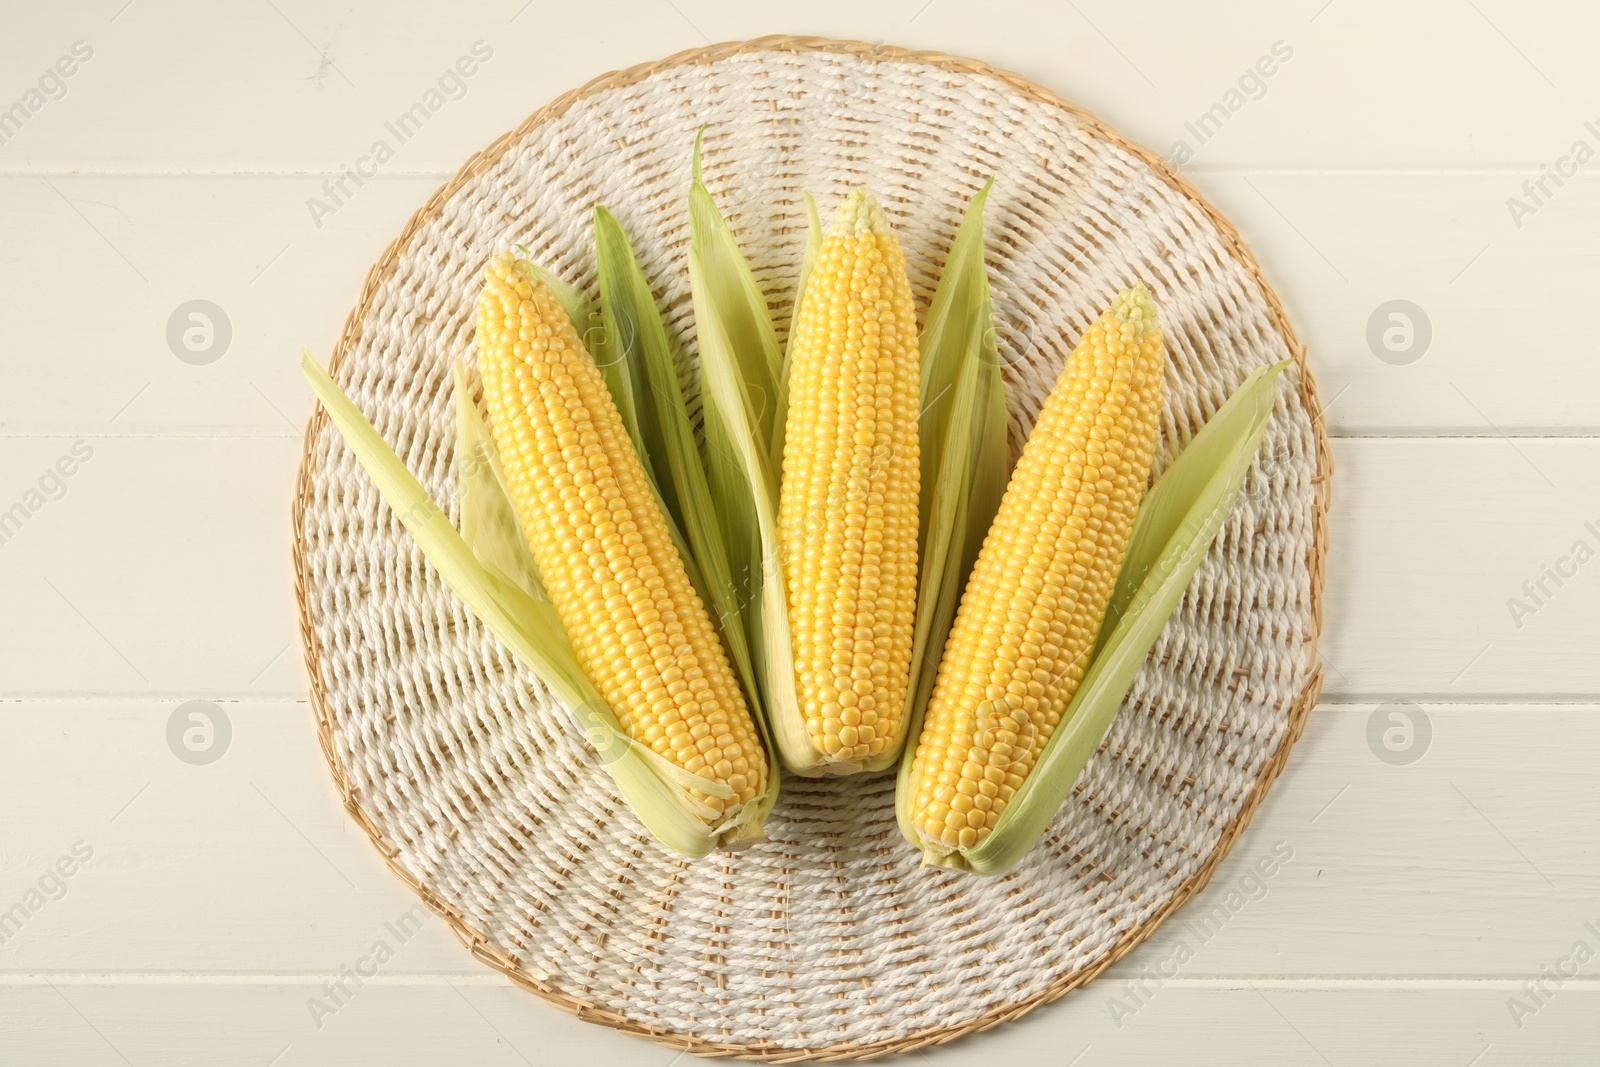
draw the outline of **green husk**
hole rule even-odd
[[[876,760],[840,762],[818,754],[798,710],[790,631],[776,531],[789,353],[796,329],[793,322],[780,360],[764,297],[700,177],[698,138],[690,198],[692,233],[690,272],[701,351],[708,467],[718,500],[738,501],[726,526],[731,557],[742,543],[750,577],[748,630],[763,688],[763,707],[784,766],[804,776],[878,770],[893,765],[931,690],[938,655],[954,614],[960,589],[1000,500],[1006,473],[1005,407],[982,244],[982,211],[989,186],[974,197],[951,251],[922,335],[921,527],[917,638],[900,735]],[[813,198],[807,193],[808,238],[793,304],[796,315],[823,241],[823,227]],[[753,442],[771,441],[764,455]],[[778,397],[771,409],[764,402],[769,394]]]
[[[783,422],[781,403],[784,357],[778,345],[766,300],[734,237],[702,181],[697,134],[690,199],[692,243],[689,261],[691,280],[698,269],[708,295],[716,296],[714,327],[731,345],[729,366],[740,373],[758,441],[774,441],[773,425]],[[778,469],[769,466],[767,473],[775,500]],[[816,239],[820,244],[820,223],[816,224]]]
[[[461,535],[480,563],[492,573],[538,601],[548,603],[549,599],[506,490],[504,476],[490,431],[474,401],[465,366],[458,360],[452,366],[457,432],[456,459]]]
[[[457,481],[461,515],[461,536],[481,565],[494,576],[529,597],[543,621],[542,639],[556,642],[541,647],[571,661],[567,665],[585,679],[545,588],[510,497],[489,426],[473,398],[471,384],[464,366],[458,360],[452,367],[457,423]],[[730,788],[686,771],[645,746],[637,746],[642,757],[683,790],[698,789],[723,799],[733,796]],[[768,798],[765,807],[745,806],[725,828],[752,824],[757,831],[772,803]],[[691,800],[697,814],[709,820],[716,812]]]
[[[706,467],[711,493],[719,506],[728,558],[740,601],[747,606],[741,614],[760,692],[760,707],[779,757],[787,768],[804,776],[824,773],[799,712],[787,606],[777,536],[779,458],[771,450],[773,442],[781,441],[783,361],[765,299],[732,235],[701,179],[697,141],[689,200],[691,232],[688,266],[699,347]]]
[[[666,333],[652,294],[621,227],[604,207],[594,209],[597,269],[603,312],[597,316],[603,327],[597,331],[609,361],[602,369],[612,395],[628,398],[618,408],[674,539],[704,600],[712,604],[707,577],[699,571],[702,556],[713,561],[723,555],[721,534],[714,515],[701,506],[708,502],[704,475]]]
[[[1037,763],[986,839],[970,850],[947,851],[910,838],[924,850],[924,862],[990,875],[1009,871],[1036,844],[1101,742],[1134,679],[1234,505],[1270,420],[1278,377],[1291,360],[1255,370],[1191,442],[1147,494],[1135,520],[1123,566],[1092,659],[1081,684]]]
[[[983,247],[983,211],[992,180],[972,198],[950,249],[920,336],[922,409],[919,427],[921,462],[919,583],[911,678],[902,720],[903,739],[918,737],[944,644],[966,579],[1000,503],[1007,475],[1006,410]],[[903,833],[915,841],[909,813],[914,798],[907,786],[915,749],[914,740],[901,758],[896,808]]]
[[[540,621],[542,638],[559,632],[559,643],[542,647],[571,661],[569,666],[582,674],[545,588],[510,499],[490,429],[474,400],[465,368],[458,360],[452,367],[457,423],[457,483],[461,514],[461,536],[480,564],[495,577],[531,599],[530,607]],[[668,779],[684,790],[700,788],[708,780],[686,771],[642,745],[639,753]],[[690,804],[702,819],[714,817],[714,810],[693,799]],[[733,795],[730,788],[714,782],[709,794],[725,799]]]
[[[708,825],[713,810],[688,794],[691,788],[722,799],[732,795],[728,787],[683,770],[627,736],[613,712],[580,668],[552,605],[543,597],[531,559],[518,561],[508,545],[506,521],[510,506],[493,463],[465,462],[461,471],[463,522],[483,556],[459,533],[378,433],[307,351],[300,365],[331,420],[385,499],[434,568],[474,615],[566,705],[635,814],[664,846],[694,858],[706,854],[719,844],[732,844],[750,835],[750,824],[742,819],[750,804],[721,825]],[[458,434],[468,457],[482,456],[489,437],[475,405],[457,398]]]
[[[772,746],[764,716],[760,712],[760,689],[750,653],[742,603],[735,584],[727,544],[682,391],[671,344],[655,298],[621,226],[605,208],[597,207],[594,214],[597,266],[605,337],[618,379],[626,382],[632,398],[630,430],[642,459],[646,457],[664,514],[673,528],[700,595],[713,616],[745,690],[755,720],[770,753]],[[779,777],[774,766],[764,795],[745,806],[761,821],[776,799]]]

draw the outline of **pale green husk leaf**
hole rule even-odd
[[[457,482],[461,513],[461,536],[480,563],[496,577],[511,584],[530,597],[548,624],[561,628],[513,507],[489,426],[475,401],[466,369],[458,360],[452,367],[457,423]],[[640,754],[661,773],[685,790],[699,788],[707,780],[684,770],[647,747],[639,746]],[[730,787],[712,782],[713,788],[704,791],[723,799],[733,796]],[[698,815],[709,820],[716,813],[702,802],[690,800]],[[569,658],[576,667],[576,659],[562,629],[563,641],[557,652]],[[745,821],[743,810],[728,825]]]
[[[903,833],[916,840],[910,823],[911,791],[906,787],[925,710],[964,583],[1000,503],[1007,474],[1006,410],[983,247],[983,211],[992,181],[973,196],[950,249],[920,336],[922,408],[919,429],[921,463],[919,581],[910,684],[902,720],[902,742],[909,740],[901,760],[896,806]]]
[[[510,501],[492,434],[473,398],[472,388],[464,365],[458,360],[452,366],[457,432],[456,459],[461,535],[484,567],[538,601],[547,603],[549,599]]]
[[[689,198],[691,237],[688,265],[698,341],[708,481],[719,509],[736,591],[745,607],[742,616],[761,693],[760,704],[776,750],[785,767],[804,776],[826,771],[810,740],[798,705],[789,622],[777,532],[780,460],[770,449],[780,439],[782,356],[764,297],[737,244],[700,177],[698,143]]]
[[[605,340],[619,378],[628,382],[633,400],[631,433],[643,444],[639,456],[647,457],[661,505],[700,593],[721,634],[768,752],[773,748],[760,707],[760,689],[750,653],[742,603],[734,578],[726,541],[683,394],[670,340],[653,294],[622,228],[606,209],[597,206],[594,218],[597,262]],[[779,776],[774,765],[764,794],[743,807],[740,818],[757,830],[776,799]]]
[[[722,798],[732,794],[725,786],[685,771],[627,737],[611,709],[580,668],[552,605],[536,596],[542,587],[523,588],[530,572],[505,545],[504,492],[492,465],[468,464],[462,470],[463,481],[470,484],[462,503],[474,513],[465,523],[480,543],[494,542],[482,560],[362,414],[308,352],[303,354],[301,367],[332,422],[385,499],[429,561],[469,610],[536,675],[568,709],[630,806],[651,833],[667,847],[691,857],[706,855],[725,837],[741,839],[748,829],[741,825],[708,826],[712,809],[688,795],[691,788]],[[487,433],[473,405],[458,405],[458,433],[474,452]],[[469,407],[476,422],[465,417]]]
[[[1096,652],[1075,695],[1033,769],[987,838],[969,851],[949,851],[924,845],[924,862],[957,867],[988,875],[1003,873],[1019,862],[1043,834],[1102,740],[1135,677],[1232,509],[1271,419],[1278,377],[1291,360],[1255,370],[1197,435],[1150,490],[1137,515],[1113,599],[1115,616],[1109,608]]]

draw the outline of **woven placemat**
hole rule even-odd
[[[1317,654],[1330,461],[1312,381],[1280,303],[1232,227],[1156,157],[1035,84],[969,60],[835,40],[771,38],[701,49],[603,77],[554,101],[473,159],[416,214],[372,270],[331,359],[334,376],[439,502],[455,507],[450,360],[473,361],[472,310],[480,272],[490,254],[524,243],[541,263],[593,290],[589,211],[605,203],[632,237],[689,366],[696,351],[685,264],[690,142],[705,123],[705,172],[783,326],[804,240],[803,189],[827,207],[852,186],[868,185],[893,217],[922,312],[967,199],[992,175],[986,236],[1016,452],[1072,344],[1121,285],[1144,280],[1160,306],[1170,353],[1160,470],[1253,367],[1294,356],[1247,489],[1058,819],[1019,871],[994,880],[920,867],[894,824],[892,775],[786,782],[763,842],[743,852],[689,863],[655,845],[625,807],[562,708],[467,612],[430,568],[320,412],[310,422],[294,510],[296,574],[305,652],[320,741],[346,805],[391,866],[481,959],[540,997],[583,1018],[699,1053],[791,1060],[853,1057],[914,1049],[1009,1021],[1091,979],[1205,884],[1283,765],[1321,685]]]

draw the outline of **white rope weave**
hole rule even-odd
[[[1016,873],[997,880],[923,868],[894,825],[892,775],[785,782],[765,840],[740,853],[688,863],[652,843],[557,703],[467,612],[429,567],[334,431],[313,420],[297,506],[297,561],[308,662],[325,750],[350,807],[398,873],[451,922],[475,955],[584,1017],[707,1052],[796,1058],[905,1050],[1009,1019],[1083,981],[1138,940],[1210,875],[1284,759],[1321,680],[1315,659],[1327,464],[1304,366],[1291,368],[1246,492],[1136,682],[1124,708],[1046,837]],[[589,213],[604,203],[631,236],[691,375],[695,346],[685,262],[690,145],[704,122],[704,173],[784,327],[805,236],[802,190],[814,192],[824,213],[852,186],[867,185],[883,203],[904,245],[921,316],[967,200],[993,175],[986,240],[1016,452],[1073,343],[1121,287],[1140,279],[1153,291],[1167,335],[1169,366],[1158,473],[1252,368],[1300,353],[1275,300],[1229,227],[1124,141],[1036,87],[968,61],[789,38],[712,49],[613,77],[557,102],[473,162],[418,215],[374,271],[335,358],[337,379],[431,493],[455,512],[450,361],[473,361],[472,310],[485,260],[519,243],[569,281],[595,289]]]

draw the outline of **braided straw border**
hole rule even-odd
[[[774,1045],[713,1042],[641,1024],[604,1007],[575,998],[528,975],[454,909],[401,865],[398,854],[362,809],[337,752],[322,682],[321,653],[308,611],[308,565],[304,549],[305,520],[316,449],[328,421],[319,405],[309,421],[293,506],[295,589],[317,737],[346,810],[367,833],[392,872],[442,918],[472,956],[506,975],[513,983],[579,1018],[699,1055],[759,1059],[780,1063],[867,1058],[939,1045],[1020,1017],[1086,983],[1150,935],[1156,927],[1206,885],[1218,864],[1230,851],[1283,767],[1320,693],[1324,673],[1319,662],[1290,709],[1289,728],[1208,860],[1180,887],[1160,912],[1126,934],[1098,963],[1063,976],[1033,998],[991,1011],[972,1021],[886,1041],[802,1049]],[[369,271],[329,362],[329,373],[336,373],[361,328],[371,302],[419,227],[439,215],[442,205],[468,181],[496,163],[501,155],[530,131],[592,93],[636,83],[665,68],[713,63],[751,51],[838,52],[864,59],[922,63],[955,73],[968,73],[998,79],[1025,96],[1066,111],[1101,138],[1136,157],[1204,212],[1265,298],[1275,326],[1296,361],[1300,394],[1307,411],[1319,412],[1313,423],[1317,467],[1310,569],[1313,646],[1321,630],[1330,475],[1334,467],[1315,386],[1303,349],[1276,293],[1234,227],[1158,155],[1122,137],[1090,113],[1025,78],[970,59],[855,41],[777,35],[693,49],[598,77],[552,101],[470,159],[413,216]]]

